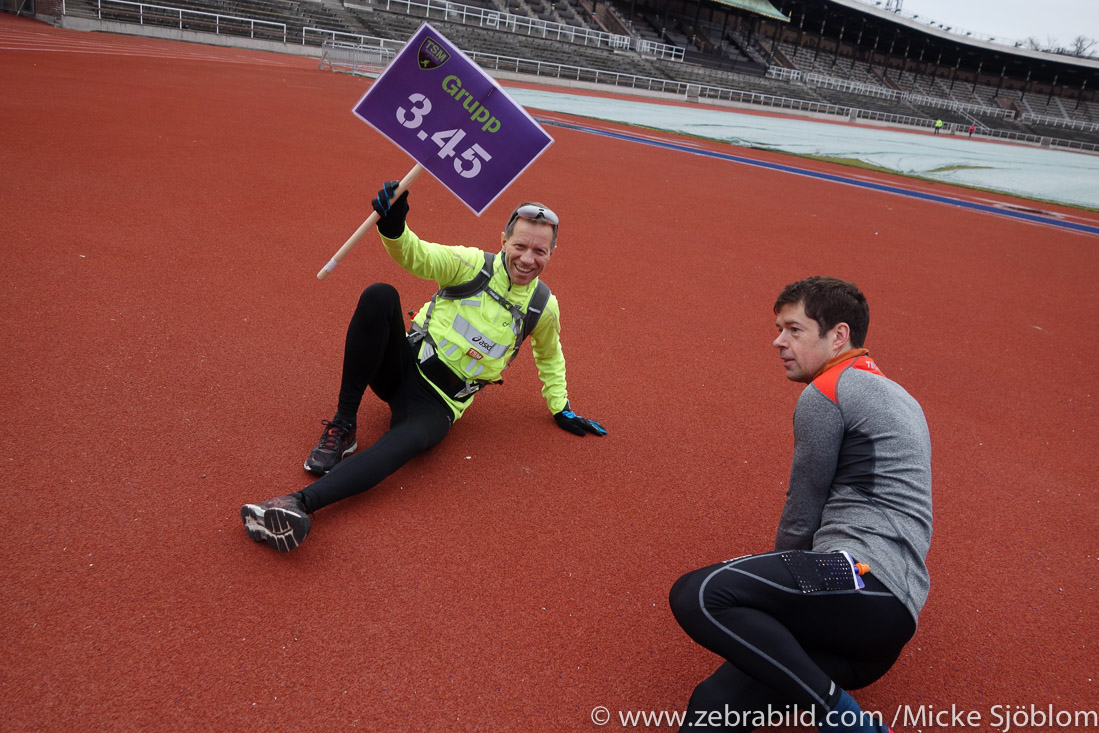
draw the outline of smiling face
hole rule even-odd
[[[831,358],[848,349],[850,345],[849,326],[841,322],[822,335],[818,322],[807,316],[802,302],[784,304],[777,313],[776,324],[779,334],[772,344],[778,349],[787,378],[794,382],[809,383]]]
[[[536,221],[520,218],[515,221],[510,238],[503,232],[501,236],[503,257],[506,269],[513,283],[520,285],[529,284],[541,274],[551,256],[554,230],[551,225],[540,220]]]

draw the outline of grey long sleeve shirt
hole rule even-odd
[[[921,407],[903,388],[883,375],[869,357],[864,355],[837,364],[816,378],[801,394],[794,415],[794,453],[786,501],[777,530],[775,550],[848,551],[856,560],[871,565],[871,573],[902,601],[916,620],[929,592],[929,577],[925,561],[932,533],[931,450],[928,427]]]

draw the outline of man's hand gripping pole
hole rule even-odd
[[[347,240],[324,267],[317,274],[317,278],[322,280],[326,278],[371,228],[375,226],[380,216],[373,210],[370,215]],[[408,189],[424,170],[422,165],[416,164],[400,182],[391,199],[396,200]]]

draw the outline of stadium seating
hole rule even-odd
[[[1099,144],[1099,104],[1057,94],[1025,92],[1021,80],[998,81],[996,87],[944,67],[937,75],[931,64],[919,64],[853,47],[799,32],[797,44],[750,32],[741,23],[641,10],[625,5],[614,10],[634,38],[671,44],[685,49],[683,61],[662,60],[633,51],[570,41],[568,35],[545,38],[518,33],[504,26],[489,27],[463,21],[460,11],[427,18],[463,49],[482,54],[661,79],[828,104],[891,115],[934,120],[964,128],[975,122],[978,128]],[[335,33],[399,41],[411,35],[425,19],[422,1],[408,12],[408,5],[347,4],[329,0],[165,0],[158,5],[285,24],[288,42],[320,43],[325,36],[307,37],[303,29],[312,27]],[[537,19],[565,28],[602,30],[580,0],[467,0],[471,8]],[[841,83],[808,83],[803,77],[765,78],[768,67],[818,75]],[[67,0],[67,13],[96,17],[95,0]],[[129,22],[137,20],[132,8],[104,5],[104,18]],[[144,11],[142,21],[178,25],[179,14]],[[272,38],[271,31],[242,26],[239,32],[259,38]],[[197,16],[186,23],[193,30],[209,30]],[[232,32],[233,21],[219,20],[219,32]],[[1009,110],[1016,119],[997,114],[995,110]]]

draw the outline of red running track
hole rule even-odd
[[[401,272],[370,237],[322,284],[314,274],[362,220],[378,182],[404,174],[410,161],[349,113],[366,81],[315,70],[315,60],[68,31],[0,14],[0,138],[5,484],[0,729],[22,730],[591,730],[591,709],[676,711],[718,660],[689,641],[670,617],[665,593],[681,572],[771,545],[790,459],[790,416],[799,388],[786,382],[771,346],[773,297],[786,282],[819,272],[858,282],[874,306],[869,342],[877,362],[924,404],[934,440],[935,532],[930,560],[933,588],[916,637],[889,676],[857,695],[865,707],[890,715],[905,705],[978,711],[989,730],[996,705],[1096,709],[1097,488],[1095,403],[1099,259],[1096,237],[557,128],[551,149],[479,220],[427,176],[414,187],[410,222],[426,239],[491,246],[513,201],[537,197],[562,214],[561,244],[545,277],[561,299],[572,403],[611,429],[603,440],[565,435],[547,416],[530,358],[518,359],[504,387],[487,391],[444,443],[368,493],[319,513],[309,541],[289,556],[252,543],[239,526],[239,505],[303,487],[301,462],[333,410],[344,327],[360,288],[378,279],[395,283],[411,308],[430,296],[431,286]],[[363,438],[384,428],[381,404],[369,397],[360,416]],[[738,154],[790,163],[793,159],[737,149]],[[1097,215],[1057,210],[1095,225]],[[919,187],[969,196],[946,185]]]

